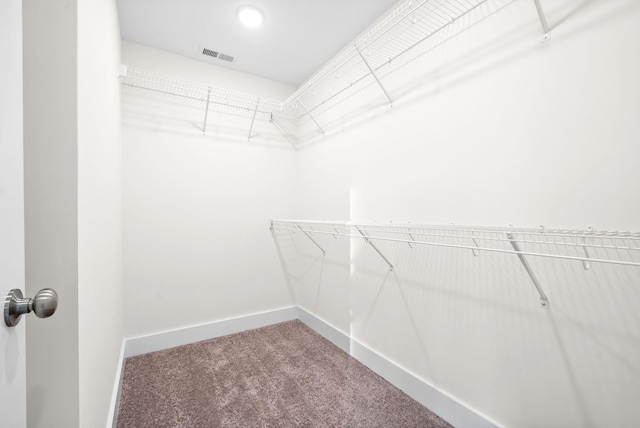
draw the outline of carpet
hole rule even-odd
[[[243,427],[450,427],[446,422],[303,324],[296,320],[126,359],[117,427]]]

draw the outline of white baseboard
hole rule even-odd
[[[196,326],[192,326],[150,335],[126,339],[125,358],[161,350],[236,333],[296,319],[298,315],[296,307],[289,307],[281,309],[239,317]]]
[[[123,340],[121,345],[121,347],[118,364],[116,370],[116,378],[114,384],[110,406],[110,410],[107,421],[106,428],[116,428],[117,418],[119,408],[120,398],[124,373],[125,349],[126,345],[125,340]]]
[[[355,358],[376,373],[417,401],[437,414],[455,427],[462,428],[486,428],[499,426],[487,418],[435,387],[422,380],[330,324],[297,305],[277,310],[168,331],[151,335],[125,339],[123,345],[112,404],[113,411],[107,427],[115,426],[124,368],[124,360],[128,357],[161,350],[288,321],[298,319],[319,334]]]
[[[350,339],[349,335],[342,332],[335,327],[304,309],[298,306],[297,309],[298,319],[310,328],[322,336],[347,353],[350,353]]]
[[[417,377],[355,339],[351,339],[351,355],[366,366],[418,402],[432,411],[457,428],[482,428],[497,427],[497,425],[442,391]]]

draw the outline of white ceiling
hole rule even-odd
[[[122,39],[252,74],[294,86],[298,86],[359,34],[395,4],[397,0],[117,0]],[[256,29],[245,28],[237,19],[236,8],[246,4],[255,5],[263,11],[266,17],[262,26]],[[203,47],[235,57],[232,63],[202,55]]]

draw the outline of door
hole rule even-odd
[[[1,0],[0,5],[0,57],[2,62],[0,66],[0,303],[4,312],[4,298],[11,289],[18,288],[24,291],[25,279],[24,256],[24,230],[22,117],[23,113],[22,94],[22,0]],[[15,327],[5,327],[4,316],[0,316],[0,427],[20,428],[26,426],[26,370],[25,347],[25,323],[21,322]]]

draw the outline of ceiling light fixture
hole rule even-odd
[[[265,18],[264,14],[258,7],[248,5],[244,5],[239,7],[236,11],[239,20],[246,26],[251,28],[255,28],[260,26],[263,22]]]

